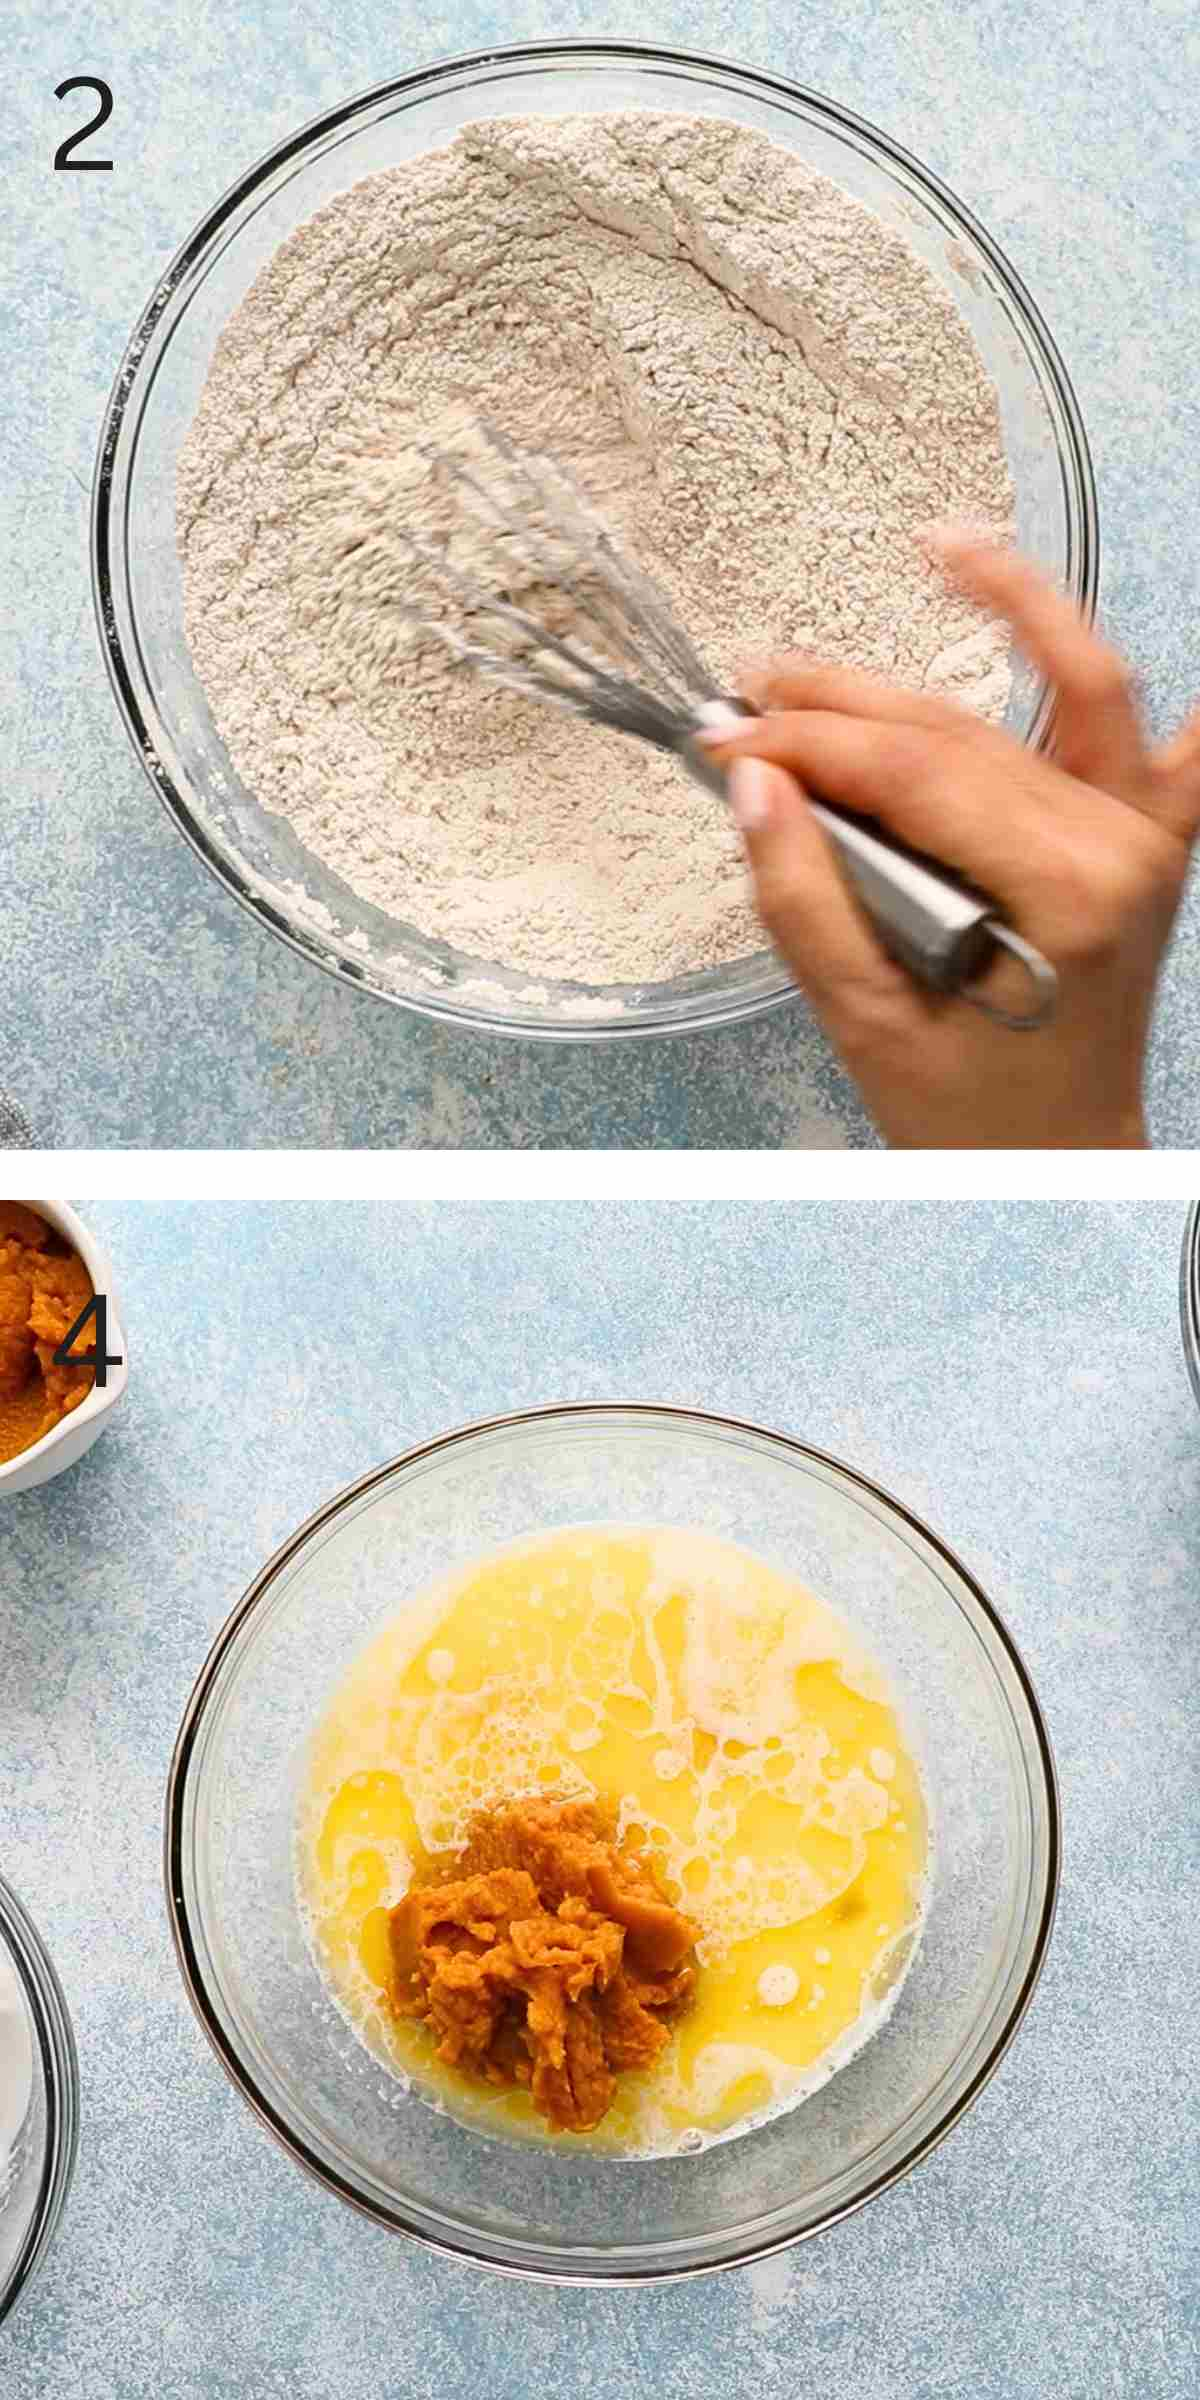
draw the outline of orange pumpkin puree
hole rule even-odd
[[[693,1995],[696,1929],[665,1897],[644,1857],[615,1839],[615,1825],[594,1802],[531,1799],[477,1814],[461,1854],[432,1862],[430,1882],[415,1885],[389,1913],[392,2005],[398,2015],[423,2019],[436,2038],[438,2058],[470,2077],[495,2085],[525,2084],[538,2111],[556,2131],[590,2132],[611,2105],[619,2072],[648,2066],[668,2040],[668,2025]]]
[[[83,1399],[93,1384],[93,1370],[86,1366],[55,1366],[54,1354],[92,1294],[93,1284],[81,1259],[41,1216],[21,1203],[0,1200],[0,1464],[31,1447]]]

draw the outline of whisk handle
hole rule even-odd
[[[812,796],[812,810],[836,848],[844,872],[873,921],[884,945],[916,978],[937,991],[958,994],[1018,1030],[1044,1024],[1053,1010],[1058,983],[1053,966],[1002,922],[990,900],[934,860],[903,845],[874,819],[861,817]],[[1023,1015],[1003,1010],[970,989],[999,951],[1005,950],[1022,962],[1031,986],[1031,1005]],[[699,747],[689,747],[688,762],[708,787],[724,793],[724,775]],[[730,715],[753,714],[744,704],[729,703]],[[715,707],[704,711],[705,723],[717,721]]]
[[[991,902],[926,857],[901,846],[872,819],[857,818],[833,805],[813,798],[812,811],[836,847],[847,877],[872,917],[887,948],[921,980],[938,990],[958,991],[982,972],[992,956],[995,917]]]

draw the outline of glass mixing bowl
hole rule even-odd
[[[755,2259],[832,2224],[887,2187],[940,2141],[995,2069],[1028,2003],[1045,1954],[1058,1882],[1059,1818],[1049,1741],[1026,1671],[991,1603],[943,1544],[902,1506],[852,1470],[780,1434],[685,1409],[596,1404],[537,1410],[456,1430],[369,1474],[319,1510],[265,1566],[221,1632],[189,1703],[172,1764],[165,1825],[169,1916],[189,1993],[222,2064],[268,2128],[323,2183],[385,2225],[482,2264],[552,2280],[632,2284]],[[760,2128],[689,2156],[621,2161],[503,2141],[466,2128],[401,2086],[348,2029],[315,1967],[302,1931],[293,1888],[293,1824],[304,1749],[334,1686],[377,1629],[445,1572],[534,1530],[601,1521],[685,1525],[721,1535],[796,1573],[853,1619],[886,1669],[925,1767],[934,1843],[934,1879],[924,1934],[890,2018],[852,2061],[804,2103]]]
[[[639,44],[526,44],[453,60],[373,90],[304,127],[257,163],[206,216],[158,283],[125,354],[104,421],[93,494],[93,579],[101,638],[116,697],[138,754],[182,833],[235,898],[291,947],[352,984],[440,1020],[523,1037],[611,1038],[704,1028],[747,1018],[794,995],[794,986],[770,950],[709,970],[637,987],[546,983],[451,949],[365,903],[299,844],[286,821],[263,810],[238,777],[217,731],[186,646],[174,522],[175,459],[199,401],[216,340],[262,266],[291,231],[356,180],[449,142],[462,125],[486,116],[642,107],[729,118],[767,134],[861,200],[913,246],[957,302],[997,388],[1016,492],[1018,540],[1091,612],[1098,578],[1095,489],[1084,429],[1065,369],[1032,300],[994,243],[952,193],[888,138],[835,104],[777,77]],[[1025,740],[1043,743],[1051,721],[1048,695],[1033,676],[1018,673],[1007,721]]]
[[[42,2261],[58,2226],[72,2177],[78,2139],[79,2077],[74,2039],[64,1996],[44,1945],[14,1892],[0,1877],[0,1963],[12,1970],[27,2016],[33,2056],[32,2095],[28,2112],[9,2158],[0,2157],[0,2321],[8,2313]]]
[[[1180,1279],[1180,1310],[1184,1349],[1194,1393],[1200,1405],[1200,1201],[1192,1204],[1186,1223],[1182,1248]]]

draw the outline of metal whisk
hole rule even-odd
[[[724,796],[725,776],[694,739],[698,731],[755,714],[747,703],[721,689],[651,581],[621,554],[601,518],[556,461],[521,450],[494,427],[477,425],[469,454],[428,448],[423,455],[451,504],[451,531],[441,542],[398,528],[401,550],[413,567],[413,590],[392,596],[402,615],[492,681],[639,738],[677,757],[701,786]],[[920,980],[936,990],[960,995],[1010,1027],[1025,1029],[1045,1023],[1055,1005],[1057,978],[1052,965],[1001,919],[988,897],[898,841],[876,822],[815,799],[812,808],[834,845],[846,875],[888,949]],[[1020,960],[1031,982],[1031,1006],[1022,1015],[999,1007],[971,989],[1001,948]],[[531,581],[547,605],[544,619],[509,596],[509,583]],[[569,603],[569,631],[549,623],[563,595]],[[448,599],[458,607],[458,623],[437,613]]]

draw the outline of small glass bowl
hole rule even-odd
[[[1189,1211],[1182,1245],[1180,1279],[1180,1311],[1184,1349],[1190,1377],[1198,1405],[1200,1405],[1200,1200],[1193,1203]]]
[[[9,1886],[0,1877],[0,1957],[13,1968],[27,2010],[33,2049],[33,2086],[30,2107],[10,2160],[0,2159],[0,2322],[4,2319],[43,2260],[59,2223],[73,2174],[78,2139],[79,2085],[77,2054],[65,1999],[47,1952],[29,1916]]]
[[[384,2225],[481,2264],[548,2280],[637,2284],[757,2259],[834,2223],[889,2186],[942,2138],[992,2074],[1028,2004],[1046,1951],[1058,1882],[1059,1815],[1049,1741],[1026,1671],[992,1604],[937,1537],[861,1474],[787,1437],[697,1410],[594,1403],[539,1410],[469,1426],[425,1444],[363,1478],[320,1509],[268,1562],[222,1630],[191,1698],[175,1751],[165,1813],[169,1917],[189,1994],[223,2066],[268,2128],[319,2181]],[[598,1521],[691,1526],[739,1542],[809,1583],[852,1619],[885,1669],[923,1761],[933,1829],[934,1873],[925,1930],[891,2016],[853,2060],[804,2103],[760,2128],[688,2156],[623,2161],[498,2140],[464,2126],[405,2089],[347,2028],[315,1966],[301,1927],[293,1881],[295,1810],[305,1748],[335,1685],[378,1628],[449,1570],[532,1531]]]
[[[236,899],[283,941],[341,979],[434,1019],[520,1037],[603,1040],[702,1029],[746,1019],[793,996],[796,988],[769,949],[716,968],[636,987],[543,981],[451,949],[364,902],[299,844],[287,821],[264,810],[240,781],[215,726],[186,645],[175,523],[175,461],[199,401],[217,339],[261,268],[293,230],[354,181],[450,142],[461,126],[488,116],[648,108],[727,118],[771,136],[860,200],[913,247],[960,307],[997,389],[1015,490],[1018,540],[1090,613],[1099,571],[1095,487],[1083,424],[1064,366],[1032,299],[993,241],[954,194],[887,137],[839,106],[779,77],[636,43],[540,42],[455,59],[379,87],[313,121],[260,160],[211,210],[168,267],[138,323],[118,374],[102,430],[93,497],[93,582],[101,639],[115,695],[139,757],[185,838]],[[1037,678],[1018,670],[1007,722],[1035,746],[1048,738],[1051,702]]]

